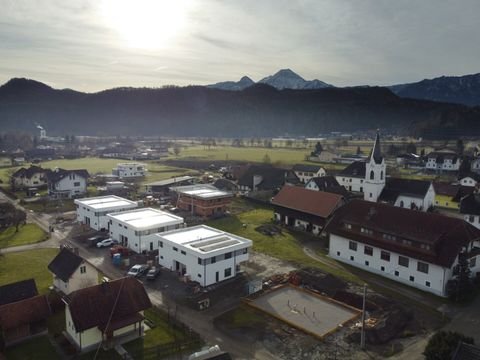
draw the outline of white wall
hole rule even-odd
[[[118,176],[122,178],[123,177],[141,177],[145,176],[146,172],[146,165],[142,163],[129,163],[127,164],[119,164],[118,163],[117,168],[114,169],[113,174]]]
[[[98,231],[102,229],[108,229],[109,217],[108,219],[107,214],[115,213],[133,209],[137,207],[137,205],[133,204],[129,206],[117,207],[116,208],[102,209],[102,211],[96,211],[86,206],[77,203],[77,208],[76,212],[77,216],[77,222],[88,225],[93,229]],[[89,220],[85,219],[88,218]]]
[[[437,158],[428,158],[428,160],[426,163],[426,168],[429,169],[435,170],[454,171],[458,171],[461,163],[459,158],[458,157],[456,162],[452,162],[452,160],[450,159],[444,159],[444,162],[442,163],[437,164],[436,159]]]
[[[480,229],[480,216],[476,215],[474,215],[464,214],[463,219],[464,217],[464,220],[479,229]]]
[[[461,179],[460,182],[461,185],[466,186],[475,187],[477,185],[477,181],[474,179],[470,177],[465,177]]]
[[[61,192],[68,192],[68,197],[72,197],[78,195],[86,193],[87,185],[86,179],[73,173],[72,172],[71,176],[67,176],[55,184],[54,190]]]
[[[320,168],[317,172],[299,171],[295,171],[296,176],[297,176],[302,183],[307,183],[308,181],[314,177],[321,177],[326,175],[326,171],[322,168]]]
[[[398,264],[398,259],[400,254],[385,250],[390,253],[390,261],[381,260],[381,249],[377,247],[373,247],[373,255],[371,256],[364,254],[365,245],[357,241],[357,251],[348,249],[350,240],[334,234],[330,234],[330,241],[329,256],[340,261],[362,269],[391,279],[433,294],[445,297],[445,288],[447,281],[452,277],[452,270],[433,264],[429,264],[428,274],[417,271],[417,260],[413,258],[409,258],[409,268],[405,267]],[[427,281],[430,282],[430,286],[425,285]],[[410,280],[410,276],[413,276],[413,281]],[[399,272],[397,276],[395,272]]]
[[[366,169],[364,185],[363,191],[364,193],[364,200],[368,201],[377,202],[378,198],[382,191],[385,186],[386,172],[385,160],[383,158],[381,164],[376,164],[372,157],[370,161],[366,163]],[[373,180],[371,177],[371,173],[373,170]]]
[[[360,192],[364,192],[364,178],[352,177],[344,176],[340,175],[335,177],[338,183],[343,186],[349,191]]]
[[[67,333],[70,337],[75,343],[80,350],[83,350],[93,346],[101,342],[102,340],[102,332],[96,327],[91,328],[86,330],[82,332],[76,332],[71,316],[68,305],[65,307],[66,321],[66,329]]]
[[[23,177],[15,177],[14,180],[15,186],[20,187],[35,187],[42,186],[47,184],[47,180],[46,176],[42,173],[38,172],[40,173],[35,173],[31,178]]]
[[[87,262],[83,261],[80,265],[75,271],[67,282],[65,282],[61,279],[53,275],[53,285],[58,289],[67,295],[76,290],[92,286],[98,284],[98,274],[97,269]],[[82,272],[82,268],[83,266],[86,272]]]

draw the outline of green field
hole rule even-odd
[[[4,248],[8,247],[17,246],[40,242],[48,239],[48,234],[35,224],[27,224],[19,227],[19,231],[17,233],[14,226],[8,228],[0,231],[0,248]]]
[[[48,287],[52,285],[53,281],[53,278],[47,267],[50,262],[58,253],[58,249],[40,249],[21,252],[11,253],[0,255],[0,285],[3,285],[31,278],[35,279],[39,293],[43,294],[48,292]]]

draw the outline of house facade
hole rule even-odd
[[[478,183],[480,180],[480,175],[476,173],[472,172],[473,173],[463,174],[460,176],[459,177],[459,181],[460,185],[465,186],[476,187]]]
[[[295,164],[292,169],[292,170],[300,181],[301,183],[305,184],[311,179],[315,177],[322,177],[326,175],[326,172],[324,168],[320,166],[310,165],[299,164]]]
[[[427,155],[427,160],[425,166],[427,170],[441,171],[445,171],[449,172],[454,171],[458,171],[460,167],[461,163],[461,159],[455,152],[447,150],[443,150],[439,151],[433,151]]]
[[[171,270],[176,271],[181,275],[187,275],[193,280],[198,282],[203,287],[208,286],[235,277],[240,270],[240,264],[248,260],[249,256],[249,249],[252,245],[252,241],[205,225],[196,226],[157,234],[156,236],[159,244],[159,264],[164,267]]]
[[[347,191],[364,193],[364,185],[366,170],[366,163],[363,161],[355,161],[349,165],[344,169],[338,173],[335,177],[338,183],[346,189]]]
[[[36,187],[42,187],[47,185],[47,175],[49,170],[33,165],[28,168],[21,168],[14,173],[11,177],[11,181],[13,186],[17,189],[29,188]]]
[[[192,214],[204,217],[211,217],[224,215],[233,198],[233,193],[220,190],[211,185],[203,184],[195,185],[176,187],[170,189],[177,194],[176,207],[189,212]]]
[[[479,229],[480,229],[480,195],[476,193],[471,193],[461,199],[460,204],[460,212],[463,216],[464,220]]]
[[[106,214],[120,212],[133,209],[137,207],[139,203],[113,195],[108,196],[104,196],[78,199],[74,200],[76,207],[77,222],[86,225],[95,230],[100,231],[109,230],[109,220]]]
[[[120,178],[127,178],[142,177],[146,176],[147,170],[146,164],[142,163],[133,162],[129,163],[121,163],[117,164],[117,167],[112,169],[112,175],[116,175]]]
[[[433,185],[430,181],[396,178],[388,178],[385,186],[379,198],[379,202],[389,203],[394,206],[416,210],[426,211],[435,205],[435,191]]]
[[[186,226],[183,218],[164,211],[151,208],[142,208],[107,215],[109,222],[110,235],[112,239],[117,240],[124,246],[138,253],[158,250],[159,246],[155,234],[171,230],[182,228]]]
[[[293,171],[265,165],[249,165],[242,173],[238,180],[239,190],[247,192],[252,191],[270,191],[279,189],[286,184],[298,184],[300,181]]]
[[[73,252],[73,251],[66,248],[62,248],[58,255],[52,260],[48,266],[48,268],[53,275],[53,285],[56,290],[67,295],[74,291],[97,284],[98,282],[98,272],[95,267]]]
[[[48,175],[48,188],[49,196],[56,198],[71,198],[85,194],[87,191],[87,180],[89,176],[88,172],[85,170],[66,170],[57,168],[51,171]]]
[[[287,226],[303,230],[318,235],[336,210],[345,203],[343,196],[336,194],[320,191],[316,191],[294,186],[284,186],[278,194],[273,198],[272,203],[274,210],[274,217],[275,221]]]
[[[128,336],[132,340],[142,336],[144,331],[144,322],[143,312],[152,306],[144,287],[136,278],[127,277],[78,290],[72,293],[65,301],[66,336],[79,351],[86,352],[96,347],[101,343],[106,348],[114,347],[116,338]]]
[[[480,231],[462,220],[437,214],[414,211],[383,204],[354,200],[341,208],[326,229],[330,236],[329,255],[334,259],[405,284],[443,297],[447,296],[447,284],[453,277],[453,270],[458,262],[458,257],[461,252],[470,252],[479,247]],[[474,274],[479,271],[480,267],[475,264],[471,269]]]

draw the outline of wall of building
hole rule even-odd
[[[474,179],[470,177],[465,177],[461,179],[460,182],[461,185],[466,186],[475,187],[477,185],[477,181]]]
[[[79,349],[84,350],[92,347],[96,345],[102,341],[102,332],[96,327],[86,330],[82,332],[76,332],[71,316],[68,305],[65,307],[66,321],[66,331],[69,336],[73,341]]]
[[[25,177],[15,177],[14,179],[14,183],[17,188],[30,187],[36,187],[45,186],[47,183],[46,176],[42,173],[35,173],[31,178]]]
[[[445,296],[445,288],[447,281],[452,277],[452,270],[433,264],[428,264],[428,275],[417,270],[417,260],[413,258],[409,258],[409,268],[399,265],[399,258],[400,254],[385,250],[390,253],[390,261],[381,260],[381,252],[383,249],[372,246],[374,252],[371,256],[364,253],[365,244],[357,241],[348,239],[334,234],[330,234],[330,241],[329,254],[332,258],[362,269],[428,292],[432,293],[439,296]],[[357,244],[357,251],[351,250],[349,246],[351,240]]]
[[[298,177],[301,182],[305,184],[311,179],[314,177],[321,177],[326,175],[325,169],[321,168],[316,172],[300,171],[295,171],[296,176]]]
[[[102,229],[108,229],[109,219],[106,215],[108,214],[120,212],[133,209],[138,206],[133,204],[130,206],[125,206],[121,208],[118,207],[114,208],[104,209],[101,211],[95,211],[88,207],[81,205],[77,205],[76,213],[78,222],[83,224],[88,225],[93,229],[98,231]],[[88,218],[89,220],[85,219]]]
[[[224,198],[210,199],[203,199],[193,198],[187,195],[180,194],[178,198],[176,206],[181,209],[187,211],[192,211],[193,206],[193,213],[199,216],[205,217],[209,217],[215,214],[221,214],[225,212],[232,199],[231,197]]]
[[[452,196],[451,196],[436,194],[435,197],[435,206],[445,208],[458,210],[460,208],[460,204],[457,202],[453,201]]]
[[[358,192],[364,192],[364,178],[351,177],[339,175],[335,177],[338,183],[343,186],[349,191]]]
[[[460,161],[458,158],[456,162],[452,162],[452,159],[444,159],[443,163],[438,163],[436,162],[436,158],[428,158],[428,160],[425,165],[427,169],[433,170],[452,171],[458,171],[460,166]]]
[[[91,286],[98,284],[98,273],[95,267],[88,263],[84,261],[80,265],[75,271],[67,282],[65,282],[59,278],[54,275],[53,278],[53,285],[58,289],[67,295],[74,291]],[[82,268],[83,266],[86,272],[82,272]]]
[[[71,174],[71,176],[67,176],[55,184],[54,191],[57,192],[63,192],[68,193],[68,197],[72,197],[86,193],[87,184],[86,183],[86,179],[82,177],[75,174]]]

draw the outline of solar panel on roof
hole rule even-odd
[[[224,236],[213,239],[202,241],[194,242],[196,243],[191,244],[192,247],[197,248],[214,244],[225,241],[231,239],[228,237]]]
[[[203,252],[208,252],[233,245],[239,244],[241,242],[240,241],[233,239],[232,240],[224,241],[216,244],[210,245],[204,247],[200,247],[199,250]]]

